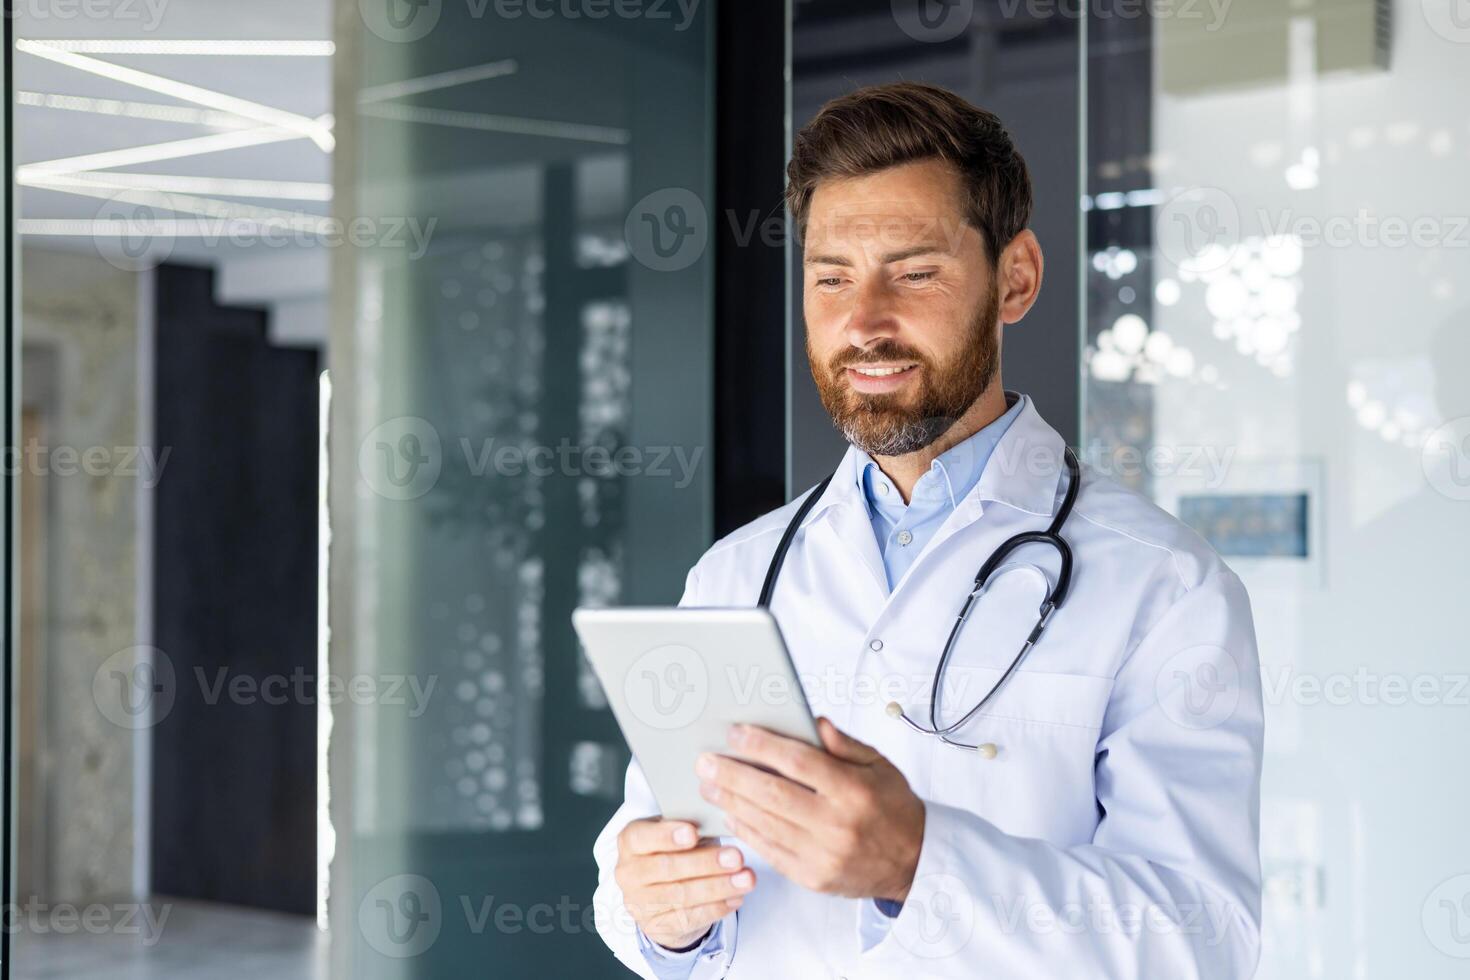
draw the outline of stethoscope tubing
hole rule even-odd
[[[1020,533],[1004,541],[981,567],[948,635],[939,659],[931,686],[929,713],[930,724],[927,728],[909,717],[900,704],[892,701],[887,708],[889,714],[901,720],[913,730],[959,748],[976,749],[981,748],[949,737],[971,722],[1002,689],[1037,643],[1052,618],[1066,600],[1069,591],[1072,565],[1072,550],[1060,532],[1074,507],[1080,484],[1080,465],[1071,447],[1065,447],[1064,454],[1068,475],[1068,485],[1061,505],[1047,530]],[[987,591],[994,573],[1014,550],[1027,544],[1046,544],[1058,552],[1060,563],[1057,579],[1038,610],[1038,620],[1022,647],[984,697],[955,722],[944,726],[940,721],[942,684],[959,634],[975,604]],[[759,606],[768,607],[777,579],[793,540],[804,519],[831,481],[830,473],[805,499],[783,533],[764,580],[759,601]]]

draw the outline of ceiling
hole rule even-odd
[[[288,290],[317,304],[325,302],[326,261],[310,235],[331,208],[331,1],[323,0],[91,0],[73,5],[17,4],[16,24],[14,139],[17,163],[18,229],[28,247],[95,251],[117,264],[145,267],[166,260],[265,268],[304,264],[320,273],[293,277]],[[236,284],[280,278],[248,275],[230,277]],[[252,286],[224,299],[249,303]],[[275,221],[273,234],[262,234],[261,220]]]

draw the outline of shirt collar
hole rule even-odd
[[[1008,408],[1003,414],[931,461],[929,470],[916,482],[911,495],[911,503],[938,503],[955,509],[977,484],[996,446],[1024,407],[1024,397],[1014,392],[1005,392]],[[895,519],[904,509],[904,502],[886,475],[868,452],[857,450],[857,483],[870,510],[876,509]],[[887,486],[889,493],[878,492]]]
[[[976,484],[960,501],[961,505],[978,505],[983,501],[996,501],[1037,516],[1054,516],[1062,485],[1065,443],[1060,434],[1041,417],[1029,396],[1020,395],[1015,418],[998,441]],[[862,465],[871,458],[854,446],[849,445],[830,482],[803,524],[812,522],[834,505],[849,504],[866,507],[861,479]]]

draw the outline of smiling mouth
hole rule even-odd
[[[918,366],[917,362],[910,362],[905,364],[893,365],[849,365],[847,369],[862,376],[873,378],[885,378],[900,375],[912,370]]]

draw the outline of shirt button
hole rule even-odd
[[[902,530],[897,535],[897,540],[900,545],[903,546],[910,544],[913,538],[912,534],[906,530]]]
[[[876,486],[876,491],[881,496],[886,496],[889,492],[889,485],[880,481]]]
[[[869,642],[870,649],[876,652],[882,650],[883,646],[881,639],[875,638]]]

